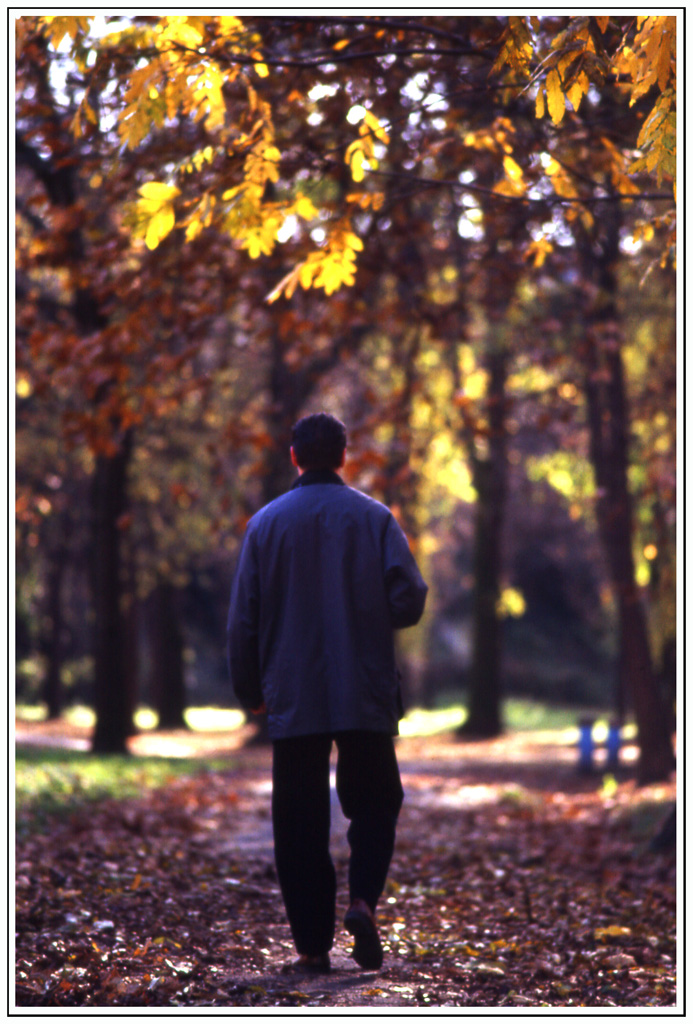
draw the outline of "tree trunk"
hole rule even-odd
[[[158,729],[186,729],[187,725],[184,714],[187,706],[184,673],[184,640],[180,624],[176,591],[170,583],[160,582],[149,597],[148,604],[152,662],[150,678],[152,701],[159,718]]]
[[[268,379],[269,402],[266,424],[271,443],[265,450],[262,483],[262,501],[263,505],[284,493],[291,487],[297,476],[290,459],[291,429],[299,415],[304,402],[312,390],[304,374],[299,371],[294,372],[287,362],[286,348],[277,326],[273,325],[271,329],[271,360]]]
[[[488,413],[489,433],[487,458],[473,457],[473,480],[477,495],[473,562],[474,584],[473,607],[473,652],[469,678],[470,694],[468,717],[458,731],[461,736],[493,737],[502,733],[501,696],[502,641],[502,623],[498,616],[497,605],[500,592],[501,546],[508,483],[507,478],[505,407],[505,385],[507,373],[507,353],[501,349],[488,354],[486,361],[489,372]]]
[[[585,276],[592,298],[584,347],[586,376],[585,381],[590,437],[590,453],[597,485],[597,521],[619,613],[619,649],[617,691],[617,711],[622,718],[631,704],[636,718],[640,750],[638,777],[640,784],[666,780],[675,766],[668,716],[653,668],[645,616],[636,581],[633,554],[633,514],[628,482],[628,413],[622,354],[622,338],[616,303],[616,271],[619,249],[619,215],[615,205],[601,220],[602,233],[598,245],[594,239],[583,239],[581,251]]]
[[[312,389],[303,373],[293,373],[286,360],[285,346],[276,325],[272,325],[270,342],[271,346],[271,360],[268,379],[269,405],[266,424],[271,443],[264,452],[261,499],[263,506],[287,491],[296,479],[296,471],[290,460],[291,429],[300,413],[302,406]],[[248,715],[248,720],[257,726],[256,731],[250,741],[251,744],[266,745],[270,743],[266,714],[256,717]]]
[[[67,563],[67,548],[61,543],[55,552],[50,555],[46,584],[47,590],[46,605],[47,632],[44,638],[43,648],[46,659],[46,674],[43,686],[43,697],[47,707],[48,719],[58,719],[63,707],[63,690],[61,676],[63,657],[63,644],[62,637],[64,622],[62,603],[62,585]]]
[[[133,687],[126,673],[126,625],[122,607],[121,519],[126,507],[126,477],[131,448],[131,437],[127,433],[118,451],[112,455],[98,455],[96,462],[93,484],[93,567],[92,576],[94,611],[94,659],[96,724],[92,741],[92,750],[96,753],[127,753],[127,738],[132,734],[134,703]]]

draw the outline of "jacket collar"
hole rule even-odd
[[[344,485],[344,481],[337,473],[330,469],[308,469],[301,474],[293,484],[291,489],[314,484],[331,484]]]

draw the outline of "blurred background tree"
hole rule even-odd
[[[511,690],[606,707],[637,719],[642,782],[670,772],[675,638],[675,17],[271,17],[269,16],[28,16],[17,19],[17,313],[18,685],[58,714],[63,694],[88,694],[97,711],[94,750],[125,750],[137,700],[157,706],[161,724],[180,725],[189,695],[223,702],[223,611],[235,552],[249,514],[289,486],[288,433],[299,415],[324,406],[347,420],[350,432],[348,480],[394,506],[433,584],[429,612],[401,652],[409,701],[431,701],[462,688],[468,695],[467,734],[492,736],[503,728],[502,697]]]

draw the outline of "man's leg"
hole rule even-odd
[[[337,734],[338,755],[337,774],[337,791],[344,814],[351,821],[347,835],[351,850],[349,869],[349,890],[351,905],[344,924],[355,937],[354,957],[362,966],[377,969],[382,961],[382,952],[373,915],[379,898],[383,891],[394,848],[397,821],[403,798],[403,794],[392,737],[386,734],[359,731]]]
[[[329,764],[331,745],[330,736],[319,735],[274,741],[272,811],[277,873],[292,934],[298,953],[312,957],[327,953],[331,948],[334,936],[336,881],[334,866],[329,851],[330,811]]]

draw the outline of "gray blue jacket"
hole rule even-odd
[[[266,703],[269,735],[273,739],[357,729],[397,734],[400,702],[398,675],[394,654],[394,630],[416,624],[423,613],[427,589],[401,529],[387,507],[345,484],[335,472],[306,470],[291,490],[260,510],[248,523],[233,583],[227,627],[228,661],[233,688],[242,707],[249,709]]]

